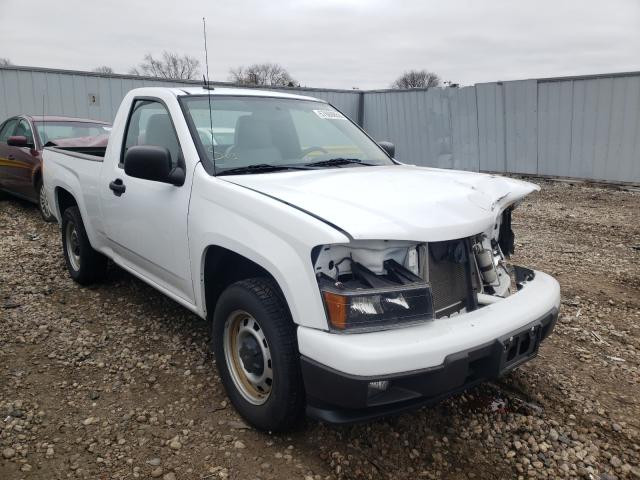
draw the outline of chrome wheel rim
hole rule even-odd
[[[51,216],[51,212],[49,206],[48,200],[47,198],[45,189],[43,185],[41,185],[39,193],[39,202],[40,208],[44,215],[47,218]]]
[[[223,343],[226,363],[235,386],[245,400],[254,405],[264,404],[269,398],[273,385],[273,373],[270,349],[262,328],[255,318],[245,311],[238,310],[231,313],[225,323],[223,339]]]
[[[69,260],[72,267],[75,271],[79,271],[81,262],[80,255],[80,242],[76,226],[73,222],[68,222],[66,226],[66,248]]]

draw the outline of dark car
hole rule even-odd
[[[106,146],[111,127],[109,123],[94,120],[59,116],[38,116],[20,115],[8,119],[0,125],[0,190],[28,200],[37,203],[43,218],[47,221],[53,220],[42,184],[42,158],[41,153],[44,146],[55,146],[102,147]]]

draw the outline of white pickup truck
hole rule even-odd
[[[558,315],[560,292],[558,282],[546,274],[508,263],[515,244],[510,219],[517,202],[539,187],[527,182],[491,175],[409,166],[393,160],[393,144],[375,141],[326,101],[296,95],[247,89],[207,88],[143,88],[128,92],[119,110],[106,148],[47,148],[44,153],[44,182],[50,205],[61,226],[63,251],[71,278],[82,284],[99,281],[105,273],[107,258],[211,323],[211,347],[227,394],[240,414],[255,427],[273,431],[290,429],[303,413],[333,423],[363,420],[434,402],[490,378],[495,378],[535,356],[541,341],[551,333]]]

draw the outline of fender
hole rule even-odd
[[[272,275],[279,285],[289,306],[295,324],[321,329],[327,328],[322,301],[318,290],[311,259],[311,250],[315,245],[348,242],[348,237],[320,220],[277,200],[207,174],[200,164],[194,173],[194,177],[189,215],[189,239],[191,255],[191,266],[197,305],[202,316],[206,316],[204,289],[204,265],[207,248],[214,245],[230,250],[254,262]]]

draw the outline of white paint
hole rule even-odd
[[[507,206],[539,188],[531,183],[491,175],[403,165],[340,168],[315,171],[301,171],[262,175],[226,176],[227,180],[267,194],[299,207],[329,221],[347,232],[355,239],[375,239],[421,241],[439,241],[466,237],[490,229],[503,209]]]

